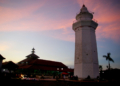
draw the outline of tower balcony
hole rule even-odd
[[[80,21],[89,21],[89,19],[85,18],[80,18],[79,20],[75,20],[74,19],[73,24]],[[98,23],[98,21],[94,19],[91,20],[94,21],[96,23]]]
[[[76,20],[73,21],[73,24],[80,21],[91,21],[91,20],[95,22],[96,23],[98,23],[97,20],[93,19],[93,16],[94,12],[87,10],[87,12],[83,12],[81,11],[76,13]],[[87,8],[86,7],[86,9],[87,9]]]
[[[87,27],[85,26],[91,27],[95,29],[96,29],[96,28],[98,25],[98,23],[93,20],[77,20],[76,22],[75,20],[72,26],[74,31],[76,31],[77,28],[82,27]]]

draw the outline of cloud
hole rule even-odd
[[[73,30],[71,29],[73,28],[68,27],[70,28],[62,29],[50,30],[42,31],[41,34],[42,34],[49,37],[61,40],[73,42],[75,41],[75,36],[74,38],[75,35],[73,34],[75,34]]]
[[[7,2],[4,3],[7,3],[7,6],[0,5],[0,13],[1,11],[0,17],[1,21],[0,22],[0,31],[48,31],[52,30],[51,31],[59,29],[63,29],[61,33],[63,35],[59,35],[55,38],[57,38],[65,40],[75,40],[69,32],[69,30],[70,29],[72,29],[72,25],[74,18],[73,18],[70,16],[69,15],[71,14],[68,9],[66,10],[64,9],[68,8],[70,7],[65,0],[66,5],[61,2],[59,4],[58,1],[54,2],[55,3],[50,3],[46,0],[44,1],[40,1],[32,2],[32,1],[27,4],[27,2],[21,4],[18,6],[17,7],[15,4],[16,2],[12,5],[15,5],[15,6],[8,6],[11,5],[13,4],[12,3],[8,4]],[[89,10],[95,12],[94,17],[98,22],[99,25],[96,31],[97,33],[97,37],[98,39],[105,38],[109,38],[116,41],[119,40],[119,25],[116,23],[120,22],[120,18],[119,14],[120,14],[118,3],[117,5],[113,0],[109,0],[109,2],[106,0],[84,0],[84,3],[88,9]],[[83,4],[83,0],[77,0],[78,4],[79,2],[80,8]],[[73,8],[71,7],[70,9],[72,9],[71,11],[73,12]],[[63,8],[67,5],[68,5],[66,8]],[[22,8],[20,5],[23,5]],[[66,11],[69,12],[69,13],[66,13]],[[119,0],[114,0],[117,1]],[[111,28],[113,29],[108,29]],[[67,17],[68,15],[69,17]],[[68,29],[66,28],[70,28]],[[75,4],[75,1],[74,2]],[[113,32],[115,33],[112,33]],[[64,36],[66,37],[63,37]],[[72,37],[69,37],[70,36]]]
[[[15,8],[17,7],[10,7],[4,6],[0,6],[0,20],[1,18],[0,24],[5,24],[3,23],[14,21],[28,17],[31,15],[32,15],[33,12],[37,10],[44,5],[44,2],[39,2],[41,3],[37,2],[39,3],[34,3],[22,6]]]
[[[66,41],[75,42],[75,38],[74,34],[70,35],[71,34],[64,34],[64,32],[60,34],[54,34],[57,36],[54,36],[54,38]]]
[[[55,3],[55,7],[52,2],[51,4],[45,1],[46,2],[39,3],[35,3],[35,1],[32,5],[30,4],[24,4],[23,7],[19,6],[15,8],[10,6],[11,7],[4,6],[0,6],[1,9],[0,10],[1,14],[0,15],[2,17],[0,17],[2,21],[0,21],[0,31],[50,31],[51,29],[51,33],[54,30],[62,29],[62,31],[59,35],[59,33],[56,33],[56,37],[55,37],[51,35],[51,37],[57,38],[61,40],[73,41],[74,40],[72,36],[69,34],[69,30],[66,28],[70,27],[70,29],[72,29],[72,25],[74,18],[70,18],[69,16],[71,16],[67,14],[66,15],[64,11],[68,10],[68,14],[69,13],[69,9],[61,9],[61,8],[65,8],[66,5],[62,6],[63,2],[59,1],[61,3],[55,2],[54,5]],[[67,4],[68,4],[65,0],[64,2]],[[7,3],[6,1],[5,3]],[[10,4],[12,4],[11,2]],[[49,10],[48,8],[49,6]],[[71,9],[73,9],[72,7]],[[56,12],[57,11],[59,12]]]
[[[10,7],[11,8],[6,7],[2,7],[1,5],[0,9],[1,7],[0,13],[1,11],[0,17],[2,21],[0,21],[0,29],[1,27],[0,31],[20,31],[18,30],[23,31],[39,31],[48,30],[59,29],[63,28],[64,29],[70,26],[72,26],[73,19],[72,18],[68,19],[62,18],[64,14],[58,14],[59,12],[57,13],[56,11],[56,14],[53,9],[51,12],[52,13],[54,13],[53,17],[53,18],[52,19],[49,12],[49,16],[46,12],[50,10],[51,8],[48,9],[46,5],[48,5],[48,2],[40,2],[38,3],[33,3],[31,6],[31,4],[21,7],[16,8]],[[56,3],[60,6],[62,4],[60,3]],[[54,17],[55,16],[57,16],[57,19],[55,18]],[[59,9],[61,8],[59,7],[58,7]],[[54,10],[53,6],[52,7]],[[50,7],[49,5],[48,7]],[[41,8],[42,7],[44,8]]]
[[[120,37],[119,39],[120,35],[120,28],[119,24],[115,24],[117,23],[113,24],[112,24],[104,27],[103,30],[102,36],[105,38],[109,38],[112,39],[117,42],[120,42]]]
[[[42,17],[37,19],[37,15],[36,18],[31,20],[26,20],[20,21],[16,22],[18,21],[9,23],[7,24],[8,25],[4,24],[0,26],[1,29],[0,30],[3,31],[40,31],[49,30],[64,29],[68,27],[71,27],[72,29],[72,23],[73,19],[65,19],[67,20],[63,19],[62,19],[58,21],[54,19],[52,20],[48,19],[47,22],[44,16],[40,16]]]

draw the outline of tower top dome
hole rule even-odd
[[[32,50],[32,54],[33,54],[35,53],[34,49],[35,51],[34,47]]]
[[[32,52],[32,53],[26,56],[28,60],[29,59],[36,59],[40,57],[35,54],[35,49],[33,47]]]
[[[76,15],[76,19],[77,21],[82,20],[92,20],[93,16],[92,13],[90,13],[85,5],[83,4],[82,8],[80,10],[79,14]]]
[[[81,12],[88,12],[88,11],[84,4],[83,5],[81,9]]]

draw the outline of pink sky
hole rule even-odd
[[[1,22],[0,20],[1,27],[0,31],[39,31],[50,30],[61,29],[65,29],[71,27],[74,20],[75,20],[74,17],[75,15],[72,17],[68,19],[69,18],[62,18],[62,14],[64,16],[65,14],[68,15],[67,12],[59,14],[58,15],[59,18],[50,18],[49,15],[44,14],[44,12],[40,12],[35,14],[34,12],[42,8],[43,7],[50,8],[48,7],[55,8],[52,6],[54,6],[59,9],[62,4],[65,5],[61,2],[62,3],[53,2],[55,3],[46,4],[49,3],[48,0],[42,1],[38,0],[34,2],[30,2],[28,5],[26,2],[22,5],[24,6],[19,6],[15,8],[13,7],[14,6],[14,3],[8,1],[10,0],[6,0],[4,1],[2,0],[1,2],[4,4],[10,4],[10,6],[0,6],[0,16]],[[120,32],[119,26],[120,20],[120,15],[119,17],[120,12],[118,8],[113,6],[112,2],[111,1],[109,2],[101,0],[74,0],[71,2],[77,2],[81,8],[83,1],[86,6],[90,11],[95,13],[94,15],[94,19],[98,21],[99,25],[97,32],[97,38],[102,38],[104,37],[109,38],[115,41],[118,40],[119,40]],[[61,34],[65,34],[68,35],[69,33],[69,31],[67,30],[63,30],[65,31]],[[18,22],[16,25],[13,25],[15,21]],[[74,37],[72,40],[70,39],[69,41],[74,41]],[[61,39],[64,37],[57,37]],[[54,10],[52,12],[56,14]],[[78,9],[78,11],[76,13],[80,11]],[[47,10],[42,9],[45,11]],[[68,38],[65,39],[68,40]],[[64,2],[66,2],[65,0]],[[12,7],[12,3],[13,5]],[[24,20],[25,19],[27,20]]]
[[[118,0],[33,0],[18,0],[20,1],[14,0],[0,0],[0,20],[1,18],[0,25],[0,30],[1,34],[0,35],[2,39],[5,39],[6,37],[4,33],[15,32],[15,31],[19,32],[32,32],[34,33],[39,32],[43,35],[59,40],[71,42],[74,42],[75,40],[74,32],[72,29],[72,25],[75,20],[76,13],[78,13],[83,4],[83,2],[90,12],[94,12],[94,18],[98,23],[99,24],[97,29],[96,30],[97,41],[104,41],[104,39],[109,39],[116,43],[114,44],[120,45],[120,20],[120,9],[119,11],[120,5],[120,1]],[[6,41],[1,41],[0,46],[0,51],[6,53],[4,52],[8,53],[7,52],[6,50],[10,49],[14,46],[12,45],[15,41],[16,44],[16,40],[12,41],[4,40]],[[104,45],[100,45],[103,46],[104,48]]]

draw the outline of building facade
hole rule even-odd
[[[18,63],[19,68],[17,68],[23,70],[24,73],[35,73],[36,70],[36,73],[40,74],[41,76],[41,74],[48,75],[52,75],[56,73],[63,72],[73,72],[73,69],[70,69],[65,65],[61,62],[47,60],[41,59],[37,59],[39,58],[40,58],[40,57],[36,55],[34,50],[35,50],[33,47],[32,52],[32,53],[25,57],[27,58],[19,62]]]

